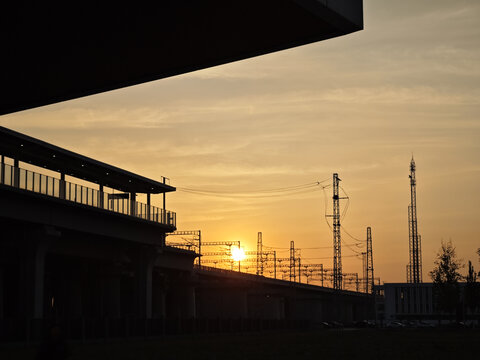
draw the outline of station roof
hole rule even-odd
[[[2,56],[0,56],[0,115],[107,91],[163,78],[302,45],[347,34],[363,28],[362,0],[177,0],[118,2],[85,0],[77,3],[55,0],[46,2],[31,2],[11,1],[3,3],[0,15],[0,42]]]
[[[155,181],[119,168],[76,153],[0,126],[0,154],[16,159],[20,161],[61,173],[126,192],[145,193],[151,193],[151,194],[175,191],[175,187],[169,185],[162,182]]]

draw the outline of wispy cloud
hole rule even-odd
[[[351,199],[347,224],[360,233],[368,223],[375,228],[377,258],[396,256],[391,263],[404,258],[402,251],[407,251],[406,207],[408,203],[408,162],[413,151],[418,161],[420,216],[444,218],[446,207],[451,220],[428,223],[422,229],[424,255],[436,251],[436,239],[443,232],[460,239],[456,245],[462,255],[477,246],[478,226],[480,135],[480,2],[464,0],[403,1],[365,0],[365,30],[348,36],[159,81],[0,117],[0,124],[149,177],[169,176],[176,186],[214,189],[243,190],[296,185],[330,177],[333,172],[339,172]],[[202,229],[219,239],[233,232],[255,237],[257,230],[270,234],[271,243],[284,247],[294,237],[300,248],[331,240],[329,230],[324,228],[322,191],[282,199],[233,199],[195,196],[179,192],[169,196],[168,206],[177,211],[180,225]],[[378,271],[388,280],[403,280],[403,273],[387,264],[381,264]],[[451,190],[457,174],[462,174],[462,185]],[[425,256],[425,265],[433,259]]]

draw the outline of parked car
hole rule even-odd
[[[435,326],[434,324],[425,322],[423,321],[418,321],[416,325],[418,326],[416,327],[423,328],[434,328]]]
[[[357,321],[353,323],[353,326],[357,328],[371,328],[375,327],[375,322],[368,320],[360,320],[362,321]]]
[[[388,322],[386,327],[389,328],[405,328],[405,326],[402,322],[398,321],[392,321]]]
[[[321,322],[321,326],[326,329],[329,329],[333,327],[329,322],[323,321],[325,322]]]
[[[334,328],[343,328],[344,326],[344,324],[340,322],[336,321],[332,321],[330,322]]]

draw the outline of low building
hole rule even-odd
[[[466,283],[459,283],[459,297],[460,301],[456,310],[450,313],[444,313],[440,312],[436,303],[436,297],[433,283],[385,283],[382,285],[375,286],[376,302],[375,300],[376,316],[378,322],[385,325],[393,321],[419,321],[431,323],[438,323],[439,320],[454,321],[463,321],[470,322],[479,318],[480,313],[478,308],[475,313],[469,310],[463,301],[466,287]]]

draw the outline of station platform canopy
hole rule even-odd
[[[363,9],[361,0],[175,0],[120,2],[87,0],[75,2],[53,0],[32,2],[10,1],[2,4],[0,14],[0,79],[0,115],[112,90],[286,49],[355,32],[363,28]]]
[[[131,193],[146,193],[155,194],[176,191],[175,187],[171,186],[163,181],[167,179],[163,177],[161,182],[153,180],[79,154],[0,126],[0,154],[30,164],[77,178],[109,187],[118,190]]]

